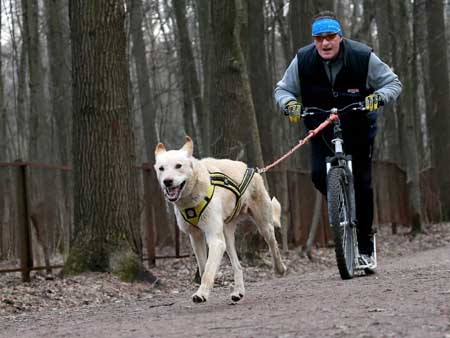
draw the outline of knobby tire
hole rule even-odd
[[[355,250],[356,232],[351,223],[352,216],[351,190],[353,182],[350,182],[343,168],[336,167],[330,170],[327,177],[327,188],[328,208],[329,222],[332,227],[335,245],[335,250],[337,265],[341,278],[345,280],[353,277],[355,265]]]

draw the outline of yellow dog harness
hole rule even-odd
[[[217,172],[210,173],[210,180],[211,184],[208,188],[207,193],[203,200],[197,205],[193,207],[182,209],[180,211],[184,220],[192,225],[197,226],[201,216],[214,195],[215,187],[218,186],[229,190],[234,193],[236,200],[235,206],[231,214],[223,222],[228,223],[239,213],[241,206],[241,198],[248,187],[255,173],[255,169],[251,168],[247,168],[243,178],[239,185],[232,179],[223,173]]]

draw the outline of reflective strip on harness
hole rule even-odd
[[[239,186],[231,177],[219,172],[210,173],[210,178],[211,184],[208,189],[207,195],[197,206],[180,210],[181,214],[185,221],[192,225],[196,226],[199,223],[200,217],[212,198],[214,192],[215,186],[225,188],[233,192],[236,198],[236,204],[231,214],[223,222],[228,223],[239,213],[241,206],[241,198],[248,187],[256,171],[254,168],[247,168],[241,183]]]
[[[210,185],[208,188],[207,194],[204,198],[197,206],[180,210],[181,214],[185,221],[195,226],[198,224],[201,216],[206,207],[209,203],[214,193],[215,187],[214,185]]]
[[[214,185],[220,186],[227,189],[231,191],[235,194],[236,198],[236,203],[234,208],[230,215],[223,221],[228,224],[239,212],[241,208],[241,197],[245,192],[249,185],[255,173],[255,168],[247,168],[245,172],[242,180],[240,185],[237,185],[235,181],[228,176],[222,173],[216,172],[210,174],[211,178],[211,183]]]

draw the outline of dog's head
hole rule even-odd
[[[155,164],[154,166],[159,183],[163,191],[165,196],[169,201],[174,202],[178,201],[182,195],[185,187],[193,174],[193,144],[192,139],[188,136],[186,136],[186,143],[178,150],[171,150],[167,151],[165,147],[162,143],[158,143],[155,149]]]

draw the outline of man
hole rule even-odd
[[[318,107],[323,109],[340,108],[355,102],[364,102],[368,113],[359,111],[346,114],[340,119],[343,132],[344,146],[346,153],[352,155],[356,206],[356,215],[358,223],[358,243],[363,265],[374,267],[373,251],[374,251],[372,225],[373,219],[373,200],[371,160],[376,129],[376,117],[379,103],[389,104],[397,99],[403,87],[396,74],[372,52],[371,48],[361,43],[343,37],[340,23],[333,12],[325,11],[313,17],[312,28],[313,43],[300,49],[286,71],[283,77],[277,84],[274,93],[276,101],[288,116],[290,121],[294,123],[299,121],[302,107]],[[332,126],[329,126],[311,141],[312,149],[312,180],[316,188],[326,196],[326,157],[332,155]],[[308,130],[317,127],[326,117],[308,116],[303,119]]]

